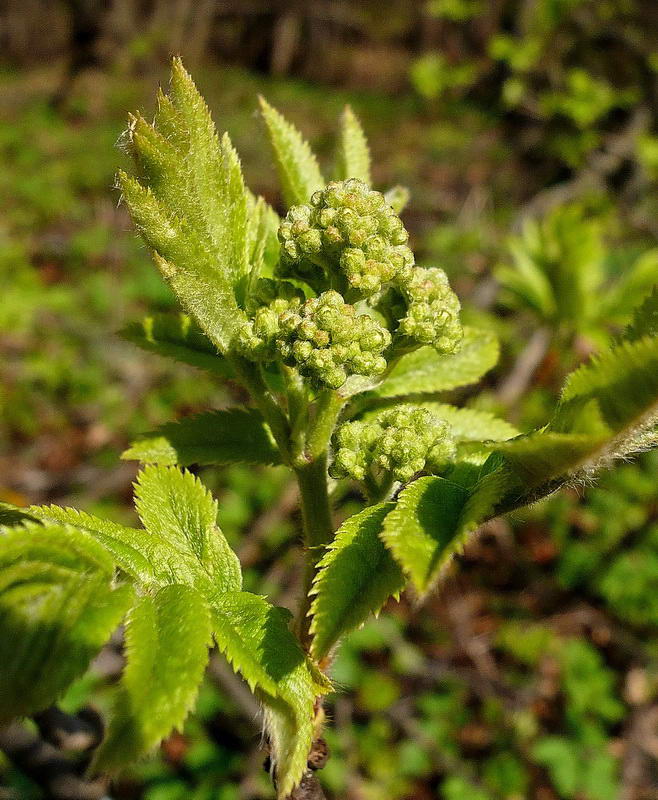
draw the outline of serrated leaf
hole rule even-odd
[[[218,646],[234,669],[242,675],[256,693],[264,707],[266,730],[270,739],[279,797],[286,798],[299,781],[305,769],[313,735],[314,700],[329,688],[302,651],[296,639],[288,628],[289,612],[270,605],[265,599],[246,592],[229,592],[216,598],[212,605],[214,635]]]
[[[350,106],[346,106],[340,119],[340,131],[336,156],[336,180],[346,180],[350,178],[358,178],[368,185],[372,184],[370,171],[371,161],[369,146],[360,122],[352,110]]]
[[[166,465],[178,465],[182,466],[237,463],[264,464],[280,464],[279,452],[274,442],[271,432],[259,412],[252,410],[229,409],[204,413],[183,419],[179,422],[166,424],[152,432],[141,436],[122,454],[122,458]]]
[[[361,625],[372,613],[377,614],[389,597],[399,594],[405,582],[403,573],[389,553],[379,535],[386,515],[394,508],[394,503],[384,503],[370,507],[346,520],[337,531],[335,537],[318,565],[318,570],[312,590],[314,597],[311,607],[312,620],[310,629],[313,636],[310,653],[317,661],[327,656],[340,637]]]
[[[260,101],[261,112],[272,148],[284,200],[287,206],[308,203],[313,193],[325,185],[317,160],[310,147],[299,131],[261,96]]]
[[[120,173],[119,182],[123,198],[138,229],[153,252],[155,262],[187,311],[192,314],[222,353],[229,348],[236,327],[244,316],[238,308],[244,297],[249,269],[248,246],[247,196],[237,155],[227,135],[219,138],[206,105],[179,59],[174,59],[172,66],[171,95],[159,94],[155,126],[148,124],[141,116],[133,117],[127,135],[127,147],[135,158],[141,182]]]
[[[627,341],[634,341],[642,338],[646,336],[658,336],[658,287],[654,287],[652,292],[634,312],[633,321],[625,332],[624,337]]]
[[[384,381],[371,392],[371,396],[380,398],[439,393],[475,383],[497,363],[499,354],[498,340],[493,332],[465,326],[463,345],[455,355],[440,355],[432,347],[424,347],[403,356]]]
[[[207,662],[211,635],[210,613],[207,604],[198,592],[188,586],[172,585],[160,589],[154,596],[144,595],[129,613],[126,628],[126,664],[117,693],[112,716],[106,736],[97,753],[94,764],[96,770],[113,771],[148,753],[175,728],[180,728],[194,704]]]
[[[381,537],[409,578],[420,596],[424,596],[433,588],[441,573],[456,553],[460,552],[466,540],[481,523],[491,517],[507,486],[506,476],[496,471],[489,473],[482,467],[481,477],[470,490],[441,477],[423,477],[413,482],[401,493],[395,508],[384,521]]]
[[[135,487],[135,506],[142,522],[149,533],[163,540],[178,551],[195,557],[208,579],[198,588],[211,597],[220,592],[239,591],[242,583],[240,563],[216,523],[217,504],[203,484],[189,472],[170,467],[147,466],[139,473]]]
[[[187,221],[168,211],[150,190],[124,173],[119,173],[119,182],[123,199],[129,210],[134,224],[152,251],[154,261],[187,312],[191,314],[221,352],[225,352],[229,348],[236,330],[245,314],[238,308],[234,291],[227,274],[218,269],[217,256]]]
[[[131,323],[120,331],[120,336],[143,349],[211,372],[222,377],[232,377],[232,370],[225,358],[220,355],[213,344],[187,314],[152,314],[138,322]]]
[[[134,596],[130,586],[114,586],[112,560],[104,549],[85,533],[63,525],[28,523],[22,527],[13,528],[0,534],[0,721],[6,722],[13,717],[41,710],[56,701],[73,680],[80,676],[120,622]]]

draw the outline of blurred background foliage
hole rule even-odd
[[[252,188],[278,203],[273,172],[254,111],[259,91],[301,127],[321,155],[327,155],[337,114],[348,101],[360,116],[373,146],[375,185],[407,184],[413,196],[405,217],[420,263],[444,266],[463,300],[466,318],[490,324],[501,340],[501,361],[479,389],[465,392],[465,402],[504,414],[523,429],[546,421],[564,374],[611,339],[658,278],[658,4],[649,0],[390,0],[302,0],[295,2],[244,0],[0,0],[0,500],[70,503],[129,521],[133,466],[117,456],[135,434],[177,416],[242,400],[238,389],[219,387],[210,376],[139,353],[116,332],[148,311],[172,309],[172,300],[130,227],[112,184],[123,157],[117,145],[130,108],[152,109],[154,85],[165,77],[168,54],[179,52],[193,71],[221,127],[231,131]],[[334,675],[343,692],[329,701],[331,758],[322,776],[330,796],[350,800],[657,800],[658,786],[658,457],[649,454],[619,467],[593,487],[575,487],[518,516],[490,524],[457,561],[440,593],[419,610],[408,596],[350,638],[338,654]],[[117,800],[254,800],[271,797],[252,705],[219,659],[214,660],[195,715],[155,758],[116,781],[109,795]],[[280,469],[231,468],[201,472],[220,500],[220,522],[245,565],[248,588],[268,593],[285,606],[296,594],[299,582],[294,491]],[[119,638],[61,703],[65,711],[104,706],[121,659]],[[45,796],[31,776],[0,758],[0,798],[34,800]]]

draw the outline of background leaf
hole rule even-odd
[[[346,180],[352,178],[358,178],[368,185],[371,184],[370,164],[371,164],[370,152],[367,140],[360,122],[350,106],[346,106],[341,116],[340,129],[336,159],[336,180]]]

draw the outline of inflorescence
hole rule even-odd
[[[329,473],[336,478],[349,477],[362,482],[371,470],[390,474],[394,480],[405,482],[421,471],[433,473],[441,471],[454,456],[455,446],[450,434],[450,425],[425,409],[406,405],[382,412],[372,419],[347,422],[338,428],[333,438],[334,460]]]
[[[323,386],[337,389],[352,375],[375,377],[382,374],[400,355],[428,344],[442,353],[456,352],[462,339],[459,302],[441,268],[418,268],[408,244],[408,234],[401,220],[382,195],[357,179],[333,182],[313,194],[309,204],[292,206],[279,228],[280,256],[277,279],[257,282],[267,290],[261,293],[262,300],[240,331],[237,344],[242,355],[256,361],[279,360],[308,377],[316,388]]]

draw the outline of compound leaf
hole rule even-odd
[[[317,160],[310,147],[299,131],[262,97],[259,103],[274,156],[284,201],[289,206],[308,203],[311,195],[325,185]]]
[[[346,520],[338,530],[334,539],[318,565],[318,572],[311,592],[314,596],[311,608],[312,620],[310,629],[313,636],[311,651],[313,657],[320,660],[327,656],[331,649],[342,636],[361,625],[370,615],[378,612],[390,596],[398,595],[405,583],[403,573],[386,548],[380,536],[384,519],[394,507],[394,503],[383,503],[368,508]]]
[[[461,349],[453,355],[441,355],[430,347],[423,347],[402,357],[382,383],[370,393],[372,397],[385,398],[419,394],[432,394],[446,391],[471,384],[477,381],[497,363],[499,354],[499,345],[494,332],[470,327],[464,327],[464,338]]]
[[[138,322],[131,323],[120,332],[121,337],[145,350],[206,370],[222,377],[232,377],[232,371],[227,361],[218,353],[217,349],[187,314],[162,314],[151,315]]]
[[[171,548],[191,559],[196,558],[199,570],[205,573],[202,589],[213,596],[217,592],[238,591],[241,587],[241,571],[239,561],[216,523],[217,504],[203,484],[191,473],[171,467],[147,466],[139,473],[135,487],[135,503],[137,511],[145,527],[150,534],[168,543]]]
[[[148,753],[175,728],[180,728],[194,704],[207,662],[211,635],[210,612],[204,599],[191,586],[171,585],[162,588],[154,596],[144,595],[129,613],[126,629],[126,666],[119,685],[107,734],[96,755],[95,768],[112,771]]]
[[[346,180],[350,178],[358,178],[368,185],[371,185],[371,160],[369,146],[360,122],[348,104],[342,113],[340,123],[340,131],[336,159],[336,180]]]
[[[267,733],[269,737],[279,796],[285,798],[299,782],[305,769],[313,735],[314,702],[317,696],[329,690],[330,685],[304,653],[288,627],[289,612],[269,604],[264,598],[245,592],[228,592],[217,597],[212,604],[213,629],[217,645],[234,669],[242,675],[263,704]]]
[[[129,585],[115,586],[113,563],[108,553],[86,533],[67,526],[54,524],[27,523],[0,534],[0,721],[5,722],[15,716],[36,712],[55,702],[72,681],[80,676],[120,622],[133,599],[133,591]]]
[[[230,409],[204,413],[183,419],[179,422],[166,424],[152,432],[141,436],[122,454],[122,458],[166,465],[174,465],[246,463],[277,464],[281,460],[270,430],[259,412],[255,410]]]

